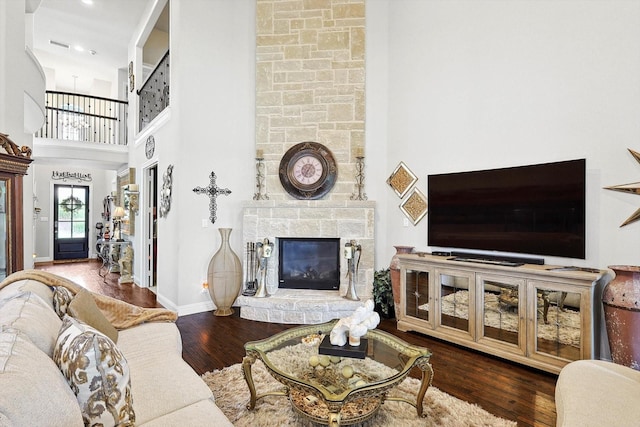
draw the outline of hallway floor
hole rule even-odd
[[[102,263],[94,259],[90,259],[85,261],[80,261],[61,263],[49,263],[37,265],[35,268],[57,274],[73,281],[93,292],[106,295],[143,307],[161,307],[156,300],[156,296],[149,288],[142,288],[133,283],[125,284],[119,284],[118,280],[121,276],[117,273],[111,273],[104,277],[99,274],[105,274],[105,269],[101,269]]]

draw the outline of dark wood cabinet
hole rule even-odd
[[[0,145],[6,153],[0,153],[0,277],[4,277],[14,272],[24,268],[24,243],[23,198],[23,178],[31,162],[31,149],[25,146],[19,147],[4,134],[0,133]]]

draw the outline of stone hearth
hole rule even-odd
[[[278,289],[276,293],[266,298],[259,298],[240,296],[235,303],[241,307],[240,314],[242,318],[273,323],[294,324],[314,324],[327,322],[333,319],[345,317],[353,313],[356,308],[363,304],[366,299],[360,296],[361,301],[353,301],[345,299],[336,291],[305,290],[297,289]]]
[[[352,301],[341,297],[347,293],[348,284],[346,259],[341,258],[340,291],[325,291],[278,288],[278,253],[276,244],[272,255],[268,262],[267,275],[267,290],[270,296],[266,298],[240,296],[236,302],[242,318],[253,320],[281,323],[312,324],[319,323],[351,314],[356,308],[372,297],[372,288],[374,265],[375,202],[367,201],[336,201],[328,200],[308,201],[304,200],[272,201],[247,201],[244,206],[243,223],[243,243],[256,242],[268,238],[275,243],[278,237],[338,237],[342,246],[350,240],[354,240],[363,247],[356,282],[356,292],[361,301]]]

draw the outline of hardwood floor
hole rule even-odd
[[[498,416],[517,421],[519,426],[555,426],[555,415],[554,393],[557,376],[486,355],[412,332],[404,333],[396,329],[394,320],[383,320],[379,327],[411,343],[429,348],[433,354],[431,361],[434,371],[433,386],[458,398],[473,403]],[[177,322],[183,341],[183,358],[200,374],[241,362],[244,355],[244,342],[261,339],[294,326],[259,322],[241,319],[236,311],[234,315],[227,317],[216,317],[210,312],[201,313],[180,317]],[[148,289],[129,284],[117,284],[118,274],[110,274],[105,281],[98,274],[99,263],[94,261],[63,264],[49,264],[36,267],[66,277],[95,292],[101,293],[145,307],[159,307],[154,293]],[[412,374],[418,376],[419,370]]]

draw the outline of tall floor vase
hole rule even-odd
[[[607,333],[613,362],[640,370],[640,267],[636,266],[615,265],[608,267],[615,272],[616,277],[606,285],[603,294],[603,303]]]
[[[234,312],[231,306],[239,295],[242,285],[242,268],[240,260],[230,246],[229,239],[232,229],[230,228],[218,228],[222,241],[220,247],[211,260],[208,267],[208,273],[209,293],[216,307],[214,314],[217,316],[229,316]]]
[[[400,246],[394,246],[396,253],[392,258],[389,266],[394,304],[394,310],[396,319],[399,319],[400,299],[401,294],[400,283],[400,261],[398,257],[399,254],[408,254],[413,252],[414,246]]]

